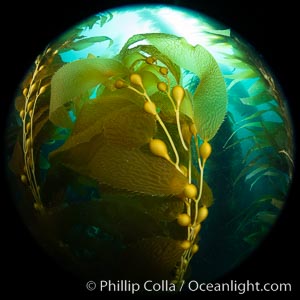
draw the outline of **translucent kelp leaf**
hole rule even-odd
[[[145,112],[142,107],[139,107],[129,101],[126,95],[121,96],[104,96],[94,100],[85,103],[77,118],[73,131],[71,135],[64,145],[55,151],[56,154],[67,150],[82,143],[89,142],[95,135],[103,134],[103,138],[111,143],[129,148],[138,147],[149,142],[150,138],[152,138],[155,132],[156,122],[154,116]]]
[[[270,225],[274,224],[277,218],[277,214],[273,213],[269,211],[263,211],[259,212],[256,216],[256,218],[257,220]]]
[[[286,131],[281,122],[266,121],[262,121],[261,124],[261,128],[262,128],[261,132],[255,132],[256,134],[260,144],[264,145],[268,145],[274,147],[274,149],[280,149],[285,148],[288,141],[286,137]],[[250,130],[251,130],[251,126],[250,128],[246,128]]]
[[[151,45],[143,45],[139,46],[141,50],[149,54],[154,57],[165,65],[173,75],[178,85],[180,83],[181,73],[180,67],[169,58],[168,55],[164,54],[161,52],[155,47]]]
[[[20,112],[23,108],[24,110],[25,104],[25,97],[22,95],[20,95],[16,97],[15,100],[15,107],[18,112]]]
[[[116,145],[123,146],[129,149],[139,147],[145,144],[150,142],[150,139],[154,136],[155,132],[155,127],[156,121],[154,116],[145,112],[139,108],[133,105],[130,105],[114,113],[112,113],[110,118],[108,118],[104,125],[104,138],[110,143]]]
[[[245,121],[248,121],[254,119],[258,119],[260,116],[269,111],[270,110],[262,110],[258,111],[241,120],[238,122],[235,123],[241,123]]]
[[[143,98],[132,91],[128,90],[124,90],[120,91],[116,90],[117,91],[106,93],[104,92],[101,96],[96,99],[86,102],[83,106],[80,112],[77,116],[77,119],[73,129],[73,134],[83,132],[88,129],[92,126],[95,127],[93,130],[96,130],[96,127],[103,127],[99,125],[102,124],[105,119],[108,115],[129,105],[136,105],[136,107],[138,103],[140,108],[143,108],[144,101]],[[95,123],[100,122],[99,124]],[[95,126],[92,125],[95,124]]]
[[[214,199],[213,198],[213,194],[211,189],[208,184],[204,181],[203,182],[203,188],[201,198],[201,204],[207,206],[205,207],[210,207],[213,203]]]
[[[128,266],[130,273],[129,277],[136,276],[138,277],[135,279],[143,280],[148,278],[157,279],[172,279],[174,275],[173,272],[177,263],[178,263],[184,250],[180,246],[180,241],[177,241],[170,238],[157,236],[157,237],[141,239],[137,242],[130,245],[125,252],[124,256],[124,260]]]
[[[169,99],[165,93],[159,92],[157,92],[151,96],[151,100],[156,104],[156,106],[160,111],[160,115],[167,116],[170,118],[175,119],[175,112],[173,107]]]
[[[51,83],[50,115],[49,118],[55,125],[62,127],[72,127],[72,122],[65,106],[71,102],[78,101],[80,96],[99,84],[100,83],[104,83],[113,76],[119,75],[121,76],[127,73],[127,69],[122,64],[115,60],[100,58],[90,58],[72,62],[64,66],[57,71],[53,77]]]
[[[205,32],[218,36],[226,37],[230,37],[231,35],[231,30],[229,29],[218,30],[212,29],[208,28],[210,29],[206,29]]]
[[[159,197],[143,197],[143,199],[137,199],[138,202],[142,205],[145,210],[146,213],[151,215],[154,218],[159,221],[173,221],[177,218],[179,214],[183,212],[184,207],[184,203],[181,199],[174,197],[163,198]]]
[[[35,111],[33,116],[34,120],[34,123],[40,120],[40,119],[45,117],[44,115],[46,114],[48,118],[49,112],[49,105],[47,103],[43,105],[42,106],[41,101],[38,101],[38,103],[36,105]]]
[[[101,16],[95,15],[96,16],[92,16],[87,22],[83,22],[85,23],[81,25],[81,24],[78,26],[83,27],[89,27],[87,28],[92,29],[93,27],[96,23],[97,22],[102,18]],[[104,15],[103,17],[106,18]]]
[[[166,55],[175,63],[199,76],[200,82],[195,92],[193,104],[194,108],[194,119],[198,132],[203,140],[209,140],[214,137],[224,119],[227,109],[227,93],[224,79],[220,69],[217,63],[213,57],[206,49],[199,45],[193,46],[186,42],[186,40],[169,34],[145,34],[144,37],[156,47],[160,51]]]
[[[256,95],[250,97],[242,98],[240,99],[243,104],[255,106],[268,102],[272,100],[272,97],[269,92],[265,90],[265,91],[262,92]]]
[[[276,199],[277,198],[272,198],[271,200],[271,204],[277,208],[280,209],[282,209],[284,204],[284,201]]]
[[[188,90],[185,90],[185,95],[183,100],[180,106],[180,112],[184,114],[190,118],[192,121],[194,118],[194,110],[193,105],[192,96]]]
[[[250,192],[256,183],[264,177],[270,178],[271,177],[279,177],[281,174],[276,170],[274,171],[267,171],[261,174],[251,183],[250,188]],[[271,169],[271,166],[270,167]]]
[[[44,106],[41,110],[39,110],[36,116],[34,114],[34,119],[33,123],[32,134],[33,140],[36,141],[36,138],[47,123],[48,121],[49,111],[49,107]]]
[[[168,53],[165,53],[152,45],[139,45],[133,48],[128,48],[137,42],[140,41],[147,39],[145,38],[150,34],[139,34],[131,37],[126,43],[120,52],[119,57],[122,61],[124,58],[125,60],[128,55],[130,56],[136,53],[144,52],[154,57],[166,65],[170,72],[171,72],[179,85],[180,81],[180,74],[181,76],[180,68],[173,60],[168,57]]]
[[[67,152],[63,160],[64,165],[82,174],[90,177],[96,180],[101,184],[105,184],[116,188],[145,194],[162,196],[171,195],[177,195],[182,193],[184,188],[188,181],[186,177],[181,174],[171,163],[162,158],[144,153],[138,149],[129,150],[110,145],[103,145],[103,139],[99,138],[98,141],[94,140],[90,143],[82,144],[72,150]],[[90,154],[87,159],[87,152]],[[90,148],[95,147],[94,151]]]
[[[126,55],[123,59],[122,61],[124,65],[128,68],[129,68],[136,64],[137,62],[141,62],[145,60],[145,56],[143,55],[139,52],[134,51],[134,52],[129,55]]]
[[[258,74],[253,70],[249,68],[245,69],[247,70],[243,70],[230,75],[224,75],[225,78],[229,79],[233,79],[230,83],[227,88],[228,91],[233,88],[236,84],[241,82],[244,80],[257,78],[258,76]],[[233,67],[232,65],[231,67]]]
[[[255,95],[256,95],[263,92],[268,90],[268,88],[265,83],[265,81],[259,78],[248,88],[248,92],[250,96]],[[271,95],[270,93],[270,97],[272,97]]]
[[[149,216],[158,223],[159,223],[163,226],[168,222],[174,221],[178,216],[178,214],[182,213],[184,209],[184,201],[180,198],[175,196],[173,197],[164,197],[148,195],[143,195],[143,197],[139,194],[127,193],[123,191],[116,189],[112,190],[110,186],[100,185],[101,196],[101,200],[110,201],[110,200],[115,201],[120,203],[124,203],[129,206],[132,206]],[[164,228],[160,230],[166,230],[165,226]],[[112,207],[115,205],[113,203]]]
[[[248,130],[250,130],[252,128],[260,128],[258,129],[262,128],[262,123],[260,122],[250,122],[242,125],[234,131],[233,132],[229,137],[225,143],[223,147],[223,148],[227,148],[226,147],[229,142],[238,131],[244,128]]]
[[[256,164],[250,163],[252,164],[248,164],[245,168],[244,167],[237,177],[234,182],[235,185],[242,177],[247,176],[249,180],[252,176],[254,176],[260,172],[261,172],[269,168],[269,165],[267,164],[262,164],[262,163],[257,166],[254,165]]]
[[[71,50],[79,51],[94,45],[96,43],[107,41],[109,41],[109,47],[111,46],[113,42],[112,39],[106,36],[94,36],[96,37],[91,37],[78,40],[77,40],[70,44],[65,48],[64,48],[59,52],[63,52]]]
[[[148,96],[150,96],[155,93],[157,92],[157,83],[160,81],[158,77],[152,72],[150,72],[146,70],[141,70],[143,71],[139,72],[142,78],[143,85],[147,92]]]
[[[45,61],[41,62],[38,71],[35,76],[34,80],[37,81],[43,81],[43,84],[45,84],[45,80],[49,80],[50,82],[51,77],[56,71],[64,65],[64,63],[61,58],[60,55],[52,55],[48,60],[45,58],[44,57]]]
[[[230,79],[238,80],[238,82],[243,80],[257,78],[258,76],[256,72],[248,66],[248,68],[246,70],[242,69],[241,71],[230,74],[224,75],[225,78]],[[229,90],[229,87],[228,88]]]
[[[250,179],[254,176],[263,171],[269,168],[270,166],[267,164],[263,164],[261,165],[257,168],[256,168],[251,172],[246,175],[245,180],[249,180]]]

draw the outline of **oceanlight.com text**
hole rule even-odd
[[[230,282],[216,283],[200,283],[192,279],[191,281],[184,283],[188,285],[187,288],[188,290],[193,292],[197,291],[206,292],[236,292],[239,294],[243,294],[247,292],[291,292],[292,288],[291,283],[269,283],[251,282],[248,280],[245,282],[239,282],[236,280],[231,280]]]
[[[140,291],[147,292],[180,292],[184,291],[195,292],[224,292],[222,293],[231,292],[240,294],[244,294],[250,292],[268,292],[272,293],[279,292],[292,292],[292,287],[291,283],[286,283],[278,282],[268,283],[252,282],[248,280],[244,282],[239,282],[236,280],[230,280],[229,282],[215,283],[205,283],[194,280],[187,281],[183,281],[179,284],[175,285],[175,284],[166,280],[163,280],[159,282],[148,280],[143,283],[126,280],[100,280],[99,282],[89,281],[86,284],[86,289],[90,291],[109,292],[126,292],[134,294]]]

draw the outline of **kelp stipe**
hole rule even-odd
[[[8,129],[8,135],[17,132],[12,153],[9,158],[10,178],[15,186],[17,205],[29,228],[44,247],[68,269],[89,279],[167,280],[179,287],[183,279],[193,278],[203,281],[212,280],[230,270],[240,255],[244,257],[249,253],[249,244],[256,246],[258,238],[266,235],[268,225],[275,220],[291,182],[293,160],[291,130],[284,102],[271,76],[238,39],[227,29],[201,21],[201,16],[193,17],[198,26],[191,30],[195,36],[175,34],[175,27],[164,31],[159,29],[160,24],[148,14],[151,30],[132,28],[119,36],[114,26],[120,27],[119,21],[142,13],[143,9],[135,8],[132,13],[120,10],[99,14],[66,33],[45,49],[21,84],[11,116],[13,126]],[[164,9],[149,7],[150,11],[169,19]],[[180,19],[183,12],[171,9]],[[228,260],[223,257],[224,252],[228,253]],[[278,179],[274,185],[272,178]]]

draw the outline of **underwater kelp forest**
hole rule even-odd
[[[37,58],[19,86],[8,120],[6,135],[8,175],[15,203],[28,228],[42,247],[65,268],[84,278],[103,279],[166,280],[178,286],[184,279],[213,280],[223,275],[243,260],[256,248],[275,222],[284,204],[293,175],[293,135],[286,101],[275,79],[257,53],[236,34],[226,27],[192,11],[162,6],[134,6],[102,12],[75,26],[50,43]],[[186,21],[187,30],[173,24],[174,19]]]

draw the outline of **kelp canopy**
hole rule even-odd
[[[15,183],[23,200],[17,204],[33,233],[53,256],[59,259],[67,268],[90,278],[157,280],[166,279],[178,286],[190,273],[191,259],[201,246],[201,229],[216,195],[227,209],[231,209],[218,228],[238,228],[241,235],[237,238],[248,244],[266,233],[265,223],[270,224],[282,203],[291,175],[293,160],[290,142],[281,138],[289,132],[284,125],[288,122],[283,105],[266,86],[267,74],[254,67],[250,57],[242,57],[240,40],[230,38],[230,32],[226,30],[212,30],[210,42],[206,46],[188,43],[185,38],[168,33],[142,33],[132,35],[114,55],[107,56],[94,52],[69,62],[64,60],[65,53],[84,50],[96,44],[108,44],[108,48],[114,44],[113,38],[106,36],[84,36],[82,31],[93,28],[97,24],[101,27],[113,19],[113,14],[102,14],[79,26],[48,47],[36,60],[33,69],[24,80],[15,102],[18,117],[13,122],[17,136],[9,162],[10,169],[16,176]],[[270,188],[267,194],[261,194],[245,209],[234,203],[239,192],[231,189],[243,178],[246,183],[250,180],[249,190],[266,177],[283,177],[276,193]],[[251,107],[250,113],[233,114],[232,105]],[[238,153],[239,166],[238,173],[230,166],[234,158],[233,149]],[[248,222],[254,216],[262,221],[249,231]],[[263,117],[271,111],[280,119],[275,121]],[[247,93],[240,91],[242,83],[249,87]],[[223,169],[221,185],[216,179]],[[263,109],[255,111],[257,105],[264,105]],[[252,133],[242,135],[243,129]],[[237,93],[243,93],[239,99]],[[219,55],[212,55],[215,50]]]

